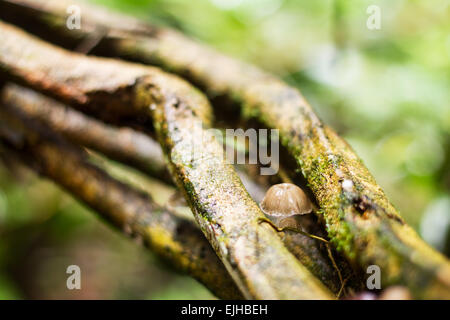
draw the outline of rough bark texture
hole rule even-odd
[[[258,223],[263,214],[242,185],[232,166],[224,161],[222,147],[210,132],[203,130],[211,125],[211,111],[207,100],[196,90],[183,80],[164,73],[158,69],[99,58],[89,58],[62,50],[42,42],[7,24],[0,23],[0,36],[3,40],[0,49],[0,70],[8,78],[53,96],[61,101],[81,109],[100,112],[106,117],[110,114],[117,116],[142,116],[151,118],[177,184],[184,193],[193,212],[202,229],[236,283],[246,298],[277,299],[326,299],[332,297],[329,291],[303,267],[285,247],[276,232],[268,225]],[[191,147],[205,152],[191,152]]]
[[[112,159],[127,164],[164,181],[170,183],[171,178],[167,170],[159,144],[144,134],[125,127],[119,128],[108,125],[45,97],[31,90],[12,85],[8,85],[4,90],[2,101],[8,104],[13,104],[29,117],[43,122],[55,131],[62,134],[72,142],[92,149],[104,154]]]
[[[160,146],[149,137],[132,129],[126,128],[117,129],[116,127],[109,126],[33,91],[9,83],[4,89],[1,101],[6,104],[12,105],[29,119],[37,120],[47,127],[63,135],[72,142],[95,150],[111,158],[133,166],[154,177],[167,180],[168,174]],[[309,271],[335,293],[340,291],[342,285],[337,271],[330,260],[325,246],[321,242],[293,232],[286,232],[283,236],[283,241],[286,246]],[[238,173],[244,185],[253,199],[257,198],[266,191],[258,184],[254,183],[246,173],[239,169]],[[346,278],[351,277],[353,272],[343,259],[339,259],[339,268]],[[309,233],[320,235],[320,230],[312,226],[308,229]],[[355,281],[346,282],[357,291],[358,287]]]
[[[190,221],[176,216],[166,209],[155,204],[147,194],[138,191],[112,178],[105,172],[88,162],[87,158],[81,149],[77,148],[50,131],[42,128],[36,121],[31,120],[12,105],[2,103],[0,110],[0,139],[8,145],[18,157],[40,174],[47,177],[65,189],[71,194],[100,214],[100,216],[123,232],[143,243],[155,253],[178,271],[191,275],[202,283],[218,297],[228,299],[241,299],[242,295],[203,235],[195,224]],[[13,131],[13,135],[7,133]]]
[[[152,26],[145,26],[137,22],[129,24],[116,24],[121,18],[103,15],[103,19],[93,19],[89,16],[98,14],[91,9],[87,10],[84,18],[88,28],[74,33],[68,32],[63,28],[63,3],[48,2],[44,5],[29,1],[2,1],[2,3],[20,3],[19,8],[32,7],[39,23],[40,16],[48,20],[40,24],[45,30],[55,30],[69,38],[74,43],[86,36],[85,30],[102,30],[104,38],[99,45],[99,52],[107,48],[109,53],[136,60],[160,65],[197,83],[211,96],[226,96],[240,105],[243,116],[259,119],[266,127],[279,129],[282,142],[296,162],[314,195],[326,224],[328,235],[337,248],[355,265],[363,269],[372,264],[377,264],[382,269],[382,287],[398,284],[407,285],[415,298],[450,298],[450,265],[447,259],[424,243],[404,221],[348,144],[331,129],[321,122],[297,89],[290,87],[278,79],[252,66],[233,60],[195,42],[174,31]],[[343,182],[353,187],[344,189]]]

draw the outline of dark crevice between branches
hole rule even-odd
[[[9,78],[52,96],[77,108],[106,110],[119,113],[151,116],[161,145],[169,162],[172,176],[176,177],[178,186],[185,194],[198,223],[236,283],[247,298],[276,299],[323,299],[332,298],[331,293],[290,254],[274,230],[257,222],[262,213],[243,187],[233,168],[225,162],[221,155],[222,146],[202,127],[194,126],[199,120],[207,129],[211,123],[210,105],[200,92],[181,79],[165,73],[158,69],[116,61],[96,58],[89,58],[64,51],[36,39],[12,26],[1,24],[0,33],[5,40],[0,51],[1,64]],[[203,154],[189,155],[186,143],[193,143],[196,150],[202,150]],[[23,46],[35,50],[35,55],[22,57]],[[109,92],[109,97],[98,98],[98,93]],[[121,90],[134,84],[133,92]],[[127,109],[118,111],[120,105]],[[77,72],[73,72],[74,65]]]

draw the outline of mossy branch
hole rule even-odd
[[[349,145],[330,128],[323,124],[297,89],[289,86],[275,77],[256,68],[220,54],[172,30],[145,25],[136,21],[123,28],[119,16],[104,15],[102,20],[93,19],[99,12],[89,8],[84,17],[91,29],[104,31],[104,37],[97,48],[99,53],[116,55],[148,63],[155,64],[184,76],[200,86],[211,96],[225,96],[240,105],[243,115],[257,119],[267,127],[279,129],[282,142],[296,162],[314,195],[326,224],[328,235],[334,245],[356,266],[364,270],[371,264],[376,264],[382,269],[382,287],[398,284],[408,286],[415,298],[450,298],[450,265],[447,259],[427,245],[404,221]],[[45,30],[55,30],[59,32],[55,37],[63,35],[75,43],[86,37],[86,29],[70,34],[62,25],[64,4],[60,1],[52,1],[38,7],[35,0],[12,1],[22,3],[16,9],[31,8],[36,16],[35,21]],[[11,1],[0,1],[7,4]],[[44,16],[47,21],[42,23]]]
[[[56,132],[60,133],[72,142],[102,153],[112,159],[134,167],[151,176],[162,180],[167,183],[171,183],[171,177],[166,168],[162,152],[158,143],[144,134],[126,127],[113,127],[63,105],[31,90],[9,84],[3,89],[2,102],[13,105],[30,118],[39,120]]]
[[[153,177],[167,179],[168,174],[159,144],[155,142],[148,136],[129,128],[118,128],[105,124],[33,91],[13,84],[7,84],[3,90],[2,102],[12,106],[25,115],[29,119],[37,120],[45,126],[63,135],[72,142],[92,149],[104,154],[110,158],[130,165],[137,168]],[[313,239],[293,233],[286,233],[282,238],[286,246],[299,260],[303,265],[336,294],[341,288],[341,281],[338,273],[329,258],[326,248],[318,242]],[[238,171],[240,177],[253,199],[253,194],[259,195],[265,191],[257,184],[252,182],[244,171]],[[353,272],[341,259],[340,269],[348,276]],[[312,232],[319,233],[318,229]]]
[[[89,162],[81,149],[70,144],[61,137],[30,118],[12,104],[2,102],[0,108],[0,138],[11,152],[38,173],[50,179],[62,187],[82,202],[99,213],[101,217],[129,236],[144,244],[154,253],[180,272],[188,274],[202,283],[218,297],[228,299],[241,299],[242,295],[198,228],[191,220],[183,219],[173,214],[166,208],[157,205],[148,195],[120,182]],[[14,133],[14,138],[10,135],[8,131]]]
[[[222,147],[206,129],[211,125],[211,110],[207,100],[196,90],[184,81],[154,68],[99,58],[89,58],[59,49],[40,41],[9,25],[0,22],[0,35],[3,40],[0,46],[0,68],[6,77],[52,96],[77,108],[93,112],[101,112],[105,116],[112,114],[117,117],[147,117],[153,120],[153,124],[170,165],[172,176],[176,178],[178,186],[184,192],[198,223],[236,283],[246,298],[273,299],[326,299],[332,297],[328,290],[306,270],[284,246],[278,235],[271,227],[258,224],[258,218],[264,216],[242,185],[232,166],[224,161]],[[204,150],[202,154],[188,152],[191,146],[195,150]]]

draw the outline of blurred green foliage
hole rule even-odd
[[[320,1],[286,0],[95,0],[95,2],[158,24],[171,26],[205,42],[221,51],[259,66],[278,75],[300,89],[324,121],[332,126],[349,141],[405,218],[432,245],[449,255],[450,197],[450,1],[446,0],[369,0],[324,0]],[[213,297],[193,280],[175,275],[145,251],[103,225],[99,220],[52,185],[34,178],[18,179],[3,168],[0,177],[0,298],[209,298]],[[81,264],[92,284],[77,294],[65,289],[65,267],[70,264]],[[381,8],[381,30],[370,30],[365,26],[369,15],[365,12],[370,4]]]

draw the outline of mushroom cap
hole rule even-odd
[[[302,189],[295,185],[290,183],[282,183],[271,186],[266,193],[264,198],[260,204],[261,209],[266,215],[278,217],[286,217],[296,215],[301,215],[310,213],[312,210],[312,206],[311,202]]]

